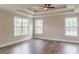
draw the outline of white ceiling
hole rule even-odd
[[[40,6],[44,4],[0,4],[0,9],[3,9],[8,11],[12,11],[21,12],[27,14],[31,14],[31,15],[35,12],[32,10],[39,10],[39,12],[36,14],[41,14],[39,15],[43,14],[47,14],[45,13],[49,14],[55,12],[53,13],[58,12],[65,12],[66,10],[66,12],[71,10],[71,8],[67,8],[68,5],[66,4],[53,4],[51,5],[55,7],[55,9],[49,9],[48,11],[40,10],[39,9],[39,5]]]
[[[44,12],[45,10],[41,7],[39,6],[45,6],[42,4],[38,5],[37,5],[31,8],[27,8],[32,11]],[[66,5],[64,4],[51,4],[52,7],[56,7],[54,8],[49,8],[48,11],[57,9],[66,8]]]
[[[35,6],[35,4],[0,4],[0,9],[6,9],[13,10],[17,10],[24,9],[30,7],[28,8]]]
[[[0,8],[6,8],[15,10],[25,8],[34,8],[32,9],[36,8],[34,7],[39,8],[39,6],[43,6],[43,4],[0,4]],[[51,4],[51,6],[54,6],[56,8],[61,8],[67,6],[64,4]]]

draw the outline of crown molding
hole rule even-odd
[[[42,17],[53,16],[64,15],[64,16],[67,15],[74,15],[79,14],[79,12],[65,12],[67,13],[63,13],[57,14],[59,13],[55,14],[53,14],[49,15],[51,14],[47,15],[35,16],[36,17]]]
[[[36,13],[32,11],[27,9],[22,9],[26,12],[29,12],[27,13],[29,14],[20,12],[7,9],[6,10],[6,11],[14,14],[18,14],[30,17],[40,17],[52,16],[61,15],[72,14],[79,13],[79,12],[74,12],[74,10],[74,8],[65,8],[63,9],[51,10],[52,11],[42,12]],[[64,12],[66,11],[70,11],[68,10],[73,10],[73,11],[69,12]],[[57,13],[60,12],[62,13]],[[34,16],[34,15],[35,15],[36,16]]]

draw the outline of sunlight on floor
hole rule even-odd
[[[74,54],[78,53],[78,47],[75,45],[65,45],[64,47],[64,51],[63,52],[67,54],[73,54],[74,52]]]

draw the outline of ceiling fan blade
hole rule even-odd
[[[56,8],[54,7],[46,7],[49,8]]]
[[[39,7],[44,7],[42,8],[47,7],[48,7],[52,4],[46,4],[42,5]]]
[[[51,4],[48,4],[48,6],[51,6]]]

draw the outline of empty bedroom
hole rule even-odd
[[[0,4],[0,54],[79,54],[79,4]]]

